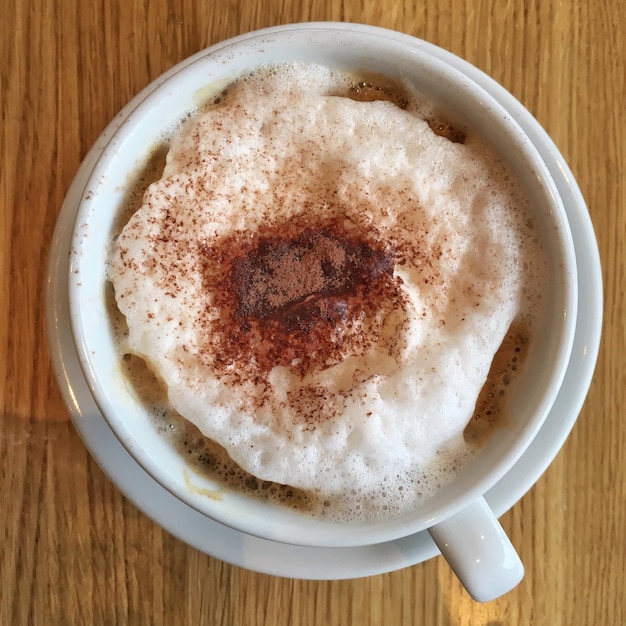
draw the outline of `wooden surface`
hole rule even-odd
[[[625,75],[626,4],[603,0],[377,0],[225,0],[138,1],[2,0],[0,27],[1,100],[0,159],[0,395],[3,413],[0,434],[0,625],[67,624],[345,625],[404,624],[505,625],[625,625],[626,516],[625,325],[626,158]],[[90,457],[73,428],[53,376],[45,334],[44,287],[48,247],[61,203],[82,158],[109,120],[138,91],[170,66],[212,43],[256,28],[307,20],[339,20],[368,23],[401,30],[447,48],[492,75],[524,103],[548,131],[570,165],[586,199],[596,229],[603,264],[605,317],[603,341],[593,385],[576,427],[557,459],[536,485],[502,520],[526,566],[526,580],[509,595],[483,606],[471,601],[440,558],[405,570],[364,579],[329,582],[288,580],[249,572],[203,555],[167,534],[123,499]]]

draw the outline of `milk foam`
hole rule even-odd
[[[316,66],[291,65],[272,68],[232,85],[221,103],[190,120],[173,140],[161,180],[148,187],[141,209],[134,214],[115,244],[110,271],[118,306],[128,322],[127,350],[145,359],[165,383],[172,406],[207,436],[221,444],[241,467],[259,478],[317,492],[344,501],[343,519],[393,515],[426,499],[453,476],[475,451],[462,437],[494,355],[512,321],[520,314],[522,294],[533,288],[542,258],[529,231],[527,201],[502,163],[471,132],[463,145],[435,135],[418,113],[425,111],[422,100],[404,111],[388,101],[361,102],[331,94],[344,93],[350,77]],[[398,295],[393,307],[382,308],[373,316],[361,314],[335,326],[332,339],[337,348],[328,362],[315,362],[316,354],[305,354],[261,372],[260,360],[239,361],[222,331],[225,315],[219,285],[228,285],[218,251],[223,241],[247,242],[260,232],[281,232],[294,223],[322,225],[339,220],[347,231],[364,232],[394,247],[396,260],[391,282]],[[312,364],[302,372],[302,357]]]

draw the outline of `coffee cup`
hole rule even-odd
[[[356,546],[383,542],[427,530],[473,598],[489,601],[514,587],[523,575],[522,563],[482,496],[508,471],[533,440],[556,398],[568,363],[576,318],[576,264],[566,216],[557,190],[541,157],[514,119],[472,79],[421,48],[420,42],[408,37],[400,40],[379,29],[374,32],[329,23],[286,26],[236,38],[203,51],[180,67],[175,67],[136,97],[122,112],[122,119],[91,174],[76,218],[71,255],[69,285],[72,331],[83,372],[100,410],[120,441],[143,468],[168,491],[207,516],[246,533],[276,541],[308,546]],[[534,207],[534,228],[545,243],[548,261],[546,281],[552,286],[525,363],[509,399],[509,417],[506,426],[495,431],[479,453],[428,501],[407,513],[380,521],[349,523],[330,522],[226,488],[191,468],[188,461],[162,432],[121,366],[118,339],[112,323],[110,288],[107,282],[107,263],[135,173],[141,170],[165,134],[191,111],[245,73],[262,66],[294,61],[318,64],[350,72],[365,72],[411,83],[422,94],[445,110],[449,118],[474,129],[505,159],[525,189]]]

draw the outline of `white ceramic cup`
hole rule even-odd
[[[271,540],[310,546],[352,546],[384,542],[428,529],[441,551],[472,596],[481,601],[492,599],[514,587],[522,579],[524,567],[482,495],[503,477],[535,437],[559,390],[571,352],[576,316],[576,270],[573,246],[564,208],[546,166],[515,120],[469,77],[426,52],[419,41],[408,37],[399,40],[382,29],[363,30],[343,24],[323,23],[285,26],[245,35],[204,50],[182,67],[175,67],[138,95],[121,113],[115,123],[118,127],[89,178],[76,219],[71,250],[69,286],[72,331],[83,372],[98,406],[117,437],[141,466],[171,493],[209,517],[241,531]],[[322,521],[220,488],[208,478],[189,473],[186,461],[157,430],[144,406],[122,373],[106,300],[106,260],[130,178],[167,130],[212,93],[254,67],[288,61],[313,62],[345,70],[374,72],[409,81],[418,91],[445,109],[449,117],[481,133],[506,160],[522,182],[536,207],[536,226],[548,249],[551,293],[542,324],[533,339],[524,368],[509,403],[510,426],[496,431],[480,454],[422,507],[394,519],[371,523],[343,524]],[[219,491],[220,498],[207,498],[205,493]]]

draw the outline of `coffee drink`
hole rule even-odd
[[[379,518],[409,510],[431,496],[472,458],[504,409],[503,394],[522,359],[538,316],[544,289],[544,252],[533,228],[532,208],[508,167],[471,128],[460,128],[406,85],[397,86],[312,65],[294,64],[264,68],[237,81],[173,133],[162,174],[148,189],[112,247],[109,276],[114,287],[116,305],[128,324],[119,346],[132,377],[149,387],[147,373],[138,373],[136,357],[147,364],[168,397],[158,404],[175,430],[184,432],[185,449],[223,476],[232,475],[250,491],[274,490],[274,498],[296,500],[300,507],[343,521]]]

